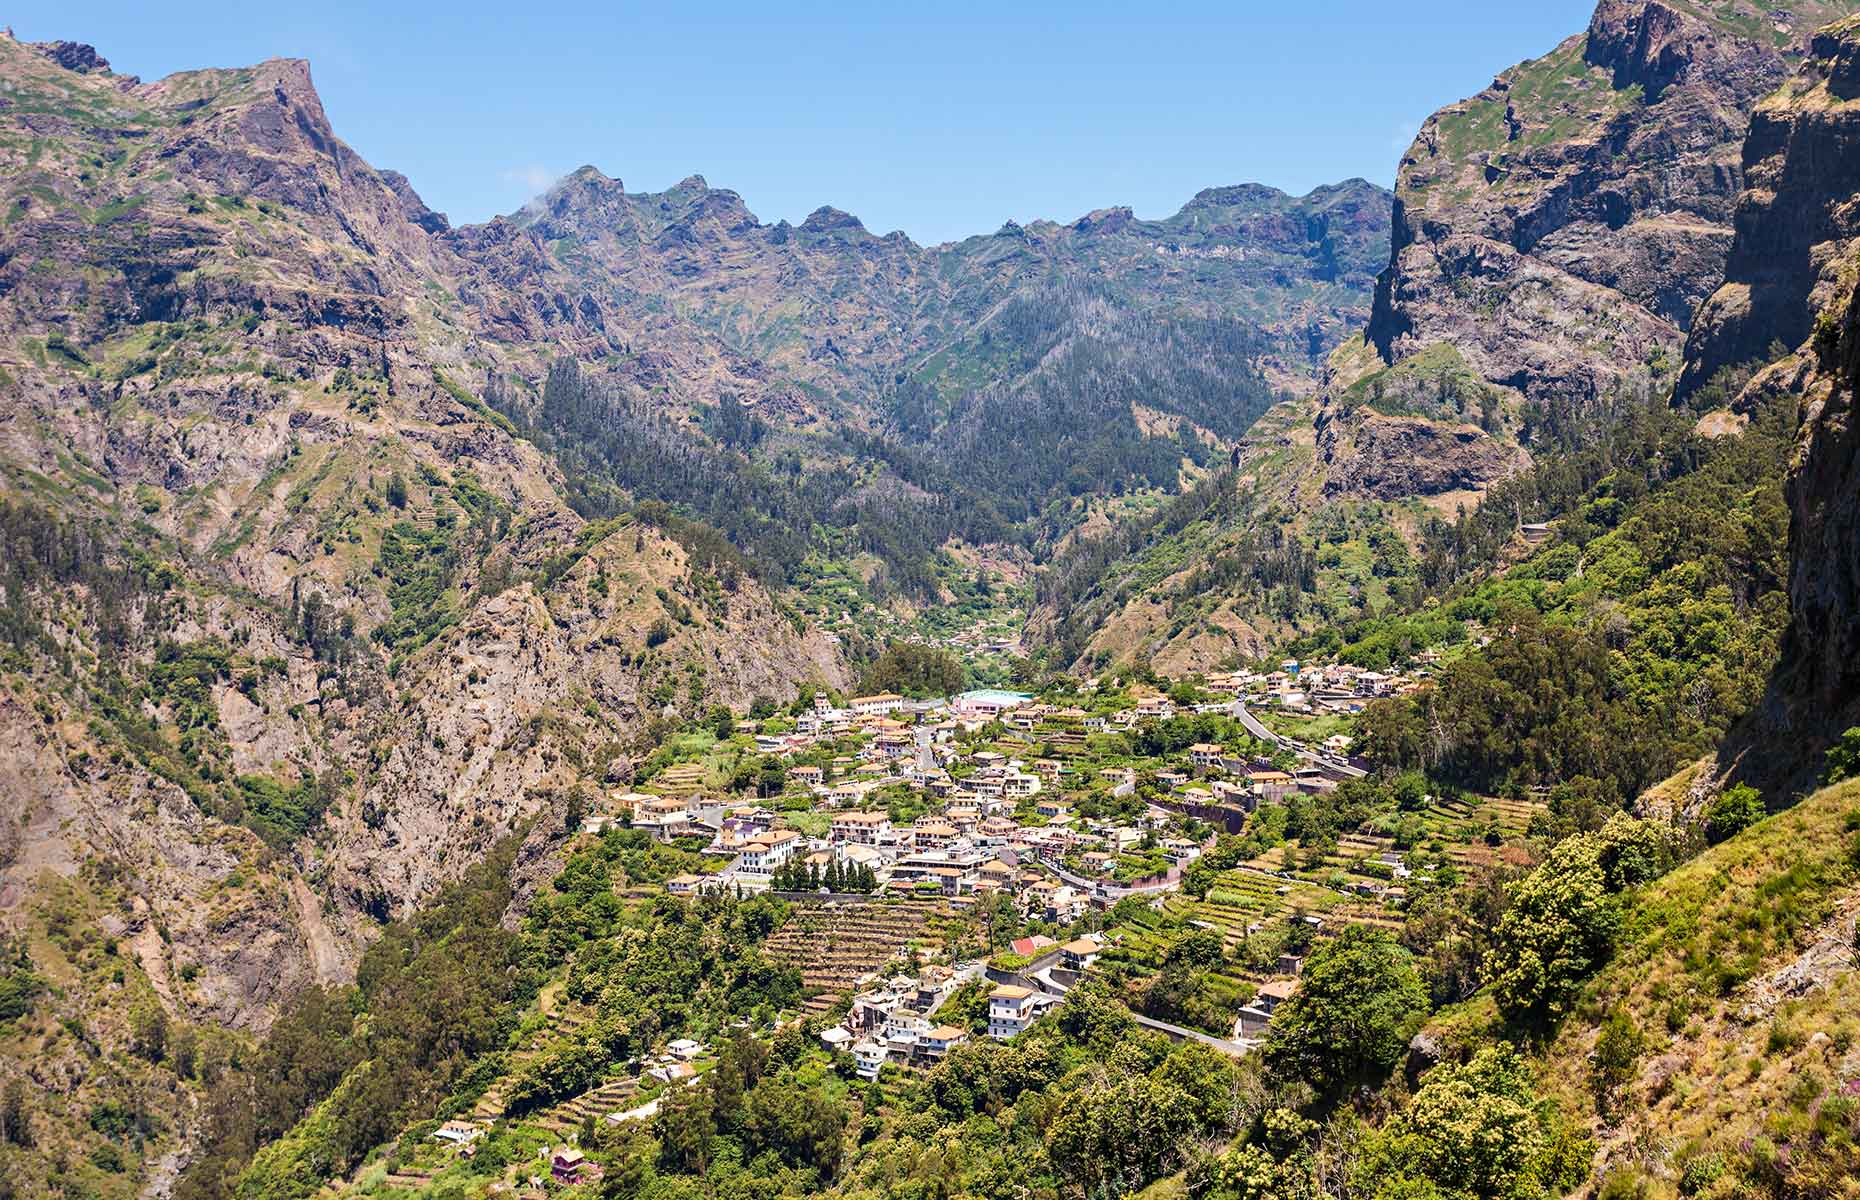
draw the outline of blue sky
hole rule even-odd
[[[797,220],[824,203],[856,213],[877,233],[899,228],[925,243],[994,230],[1007,218],[1068,220],[1096,207],[1128,203],[1143,217],[1165,216],[1202,187],[1258,180],[1296,192],[1355,175],[1390,184],[1401,151],[1428,112],[1481,88],[1500,70],[1584,28],[1594,0],[1368,2],[1120,4],[858,6],[600,3],[555,5],[362,3],[207,5],[22,0],[7,16],[22,39],[91,41],[119,70],[152,78],[183,68],[244,65],[272,56],[306,57],[336,131],[375,165],[405,172],[430,205],[466,222],[513,210],[554,177],[590,162],[635,190],[659,190],[692,173],[739,192],[763,221]]]

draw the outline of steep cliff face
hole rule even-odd
[[[1806,783],[1828,738],[1860,720],[1860,477],[1860,433],[1853,410],[1860,377],[1860,36],[1860,19],[1847,19],[1817,32],[1802,70],[1758,108],[1744,152],[1749,188],[1738,204],[1735,243],[1729,256],[1725,281],[1703,308],[1688,343],[1683,383],[1696,388],[1723,366],[1772,359],[1775,345],[1794,348],[1761,370],[1733,403],[1744,410],[1763,397],[1796,397],[1800,417],[1796,446],[1785,490],[1790,507],[1791,621],[1780,662],[1764,705],[1726,751],[1759,775],[1780,783]]]
[[[1482,384],[1500,390],[1521,414],[1547,410],[1583,415],[1613,389],[1655,387],[1674,368],[1695,308],[1717,286],[1731,245],[1733,209],[1744,180],[1741,147],[1754,104],[1785,79],[1815,26],[1847,10],[1840,4],[1805,4],[1784,10],[1738,0],[1710,4],[1676,0],[1602,0],[1587,29],[1548,55],[1505,72],[1484,91],[1428,119],[1399,168],[1391,262],[1380,278],[1366,336],[1380,361],[1333,373],[1325,390],[1333,397],[1436,346],[1450,346]],[[1339,420],[1324,443],[1334,494],[1355,491],[1361,478],[1387,479],[1390,469],[1365,471],[1355,463],[1363,447],[1384,448],[1396,430],[1351,437],[1355,424]],[[1419,471],[1413,485],[1481,488],[1528,459],[1487,447],[1461,423],[1455,430],[1470,450],[1461,469],[1438,481]],[[1531,423],[1484,431],[1500,443],[1530,445]]]
[[[1860,390],[1860,292],[1852,284],[1860,275],[1860,262],[1849,257],[1847,289],[1828,311],[1838,334],[1830,354],[1824,342],[1818,374],[1806,383],[1796,462],[1786,485],[1791,508],[1791,623],[1780,674],[1784,703],[1793,723],[1813,732],[1815,745],[1860,721],[1860,423],[1856,422],[1855,399]]]
[[[1860,74],[1852,55],[1852,24],[1843,22],[1814,36],[1811,61],[1795,77],[1756,107],[1741,158],[1747,187],[1736,206],[1734,239],[1721,285],[1701,308],[1688,340],[1680,392],[1687,395],[1724,367],[1765,360],[1772,343],[1795,348],[1811,335],[1816,316],[1839,301],[1846,254],[1860,228],[1860,128],[1849,108],[1860,92]]]

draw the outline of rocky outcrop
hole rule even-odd
[[[1706,8],[1662,0],[1601,0],[1586,32],[1501,75],[1486,90],[1429,118],[1399,168],[1390,261],[1378,282],[1366,336],[1385,366],[1395,366],[1437,344],[1454,347],[1480,378],[1513,394],[1522,406],[1549,405],[1579,420],[1613,389],[1657,384],[1675,365],[1694,311],[1722,278],[1745,167],[1741,151],[1752,108],[1787,76],[1814,27],[1846,8],[1832,3],[1777,9],[1743,1]],[[1494,450],[1483,455],[1490,463],[1529,461]],[[1339,479],[1366,473],[1338,460]]]
[[[1328,419],[1319,426],[1320,443],[1330,449],[1334,466],[1325,482],[1335,492],[1384,500],[1455,493],[1475,493],[1521,468],[1529,459],[1520,448],[1491,437],[1475,425],[1453,424],[1419,418],[1371,415],[1354,424],[1346,450],[1329,441],[1330,427]]]
[[[35,48],[48,59],[63,69],[82,74],[110,71],[110,64],[91,45],[69,41],[61,40],[39,44]]]
[[[1814,715],[1829,734],[1860,720],[1860,421],[1856,420],[1855,399],[1860,390],[1860,292],[1851,285],[1830,313],[1837,334],[1818,375],[1806,388],[1795,462],[1786,487],[1791,513],[1791,624],[1783,663],[1789,696],[1799,711]],[[1860,274],[1860,262],[1849,260],[1850,270]]]
[[[1743,171],[1747,186],[1736,207],[1734,242],[1726,263],[1723,283],[1702,307],[1688,340],[1679,394],[1689,395],[1723,368],[1768,360],[1773,343],[1794,349],[1810,336],[1816,316],[1838,301],[1848,250],[1860,233],[1860,128],[1853,114],[1854,102],[1860,95],[1860,68],[1855,67],[1851,22],[1817,33],[1811,60],[1798,75],[1757,107],[1743,151]]]

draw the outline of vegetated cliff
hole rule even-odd
[[[1813,28],[1849,9],[1841,4],[1800,4],[1784,10],[1741,0],[1602,0],[1586,32],[1499,76],[1487,90],[1431,116],[1403,159],[1398,176],[1391,261],[1380,278],[1365,338],[1374,356],[1344,355],[1329,371],[1320,440],[1333,494],[1476,493],[1529,460],[1515,449],[1542,443],[1547,424],[1581,424],[1618,387],[1642,392],[1670,376],[1695,308],[1718,283],[1732,239],[1733,208],[1742,186],[1740,150],[1752,107],[1786,78]],[[1452,401],[1448,411],[1419,411],[1391,374],[1425,354],[1456,355],[1457,380],[1429,379],[1433,394]],[[1415,421],[1447,426],[1423,436]],[[1361,394],[1381,380],[1381,397]]]
[[[1292,501],[1274,517],[1315,555],[1313,592],[1353,601],[1383,594],[1377,577],[1349,579],[1354,553],[1322,550],[1315,526],[1384,525],[1411,535],[1428,521],[1472,508],[1494,483],[1530,467],[1534,454],[1586,447],[1675,378],[1694,309],[1718,284],[1731,253],[1751,110],[1803,59],[1811,30],[1852,5],[1814,4],[1775,10],[1743,0],[1601,0],[1586,31],[1499,76],[1485,91],[1431,116],[1402,160],[1397,181],[1391,253],[1362,336],[1343,339],[1320,367],[1317,401],[1290,400],[1240,443],[1258,494]],[[1174,665],[1205,667],[1259,644],[1260,638],[1221,639],[1221,648],[1184,656],[1183,619],[1192,611],[1236,612],[1254,632],[1347,616],[1347,604],[1293,606],[1274,594],[1243,551],[1250,525],[1264,512],[1246,506],[1231,528],[1217,510],[1187,531],[1157,527],[1127,529],[1095,566],[1103,582],[1090,583],[1078,559],[1062,566],[1068,582],[1050,587],[1034,628],[1049,643],[1102,660],[1158,653]],[[1129,602],[1119,598],[1140,578],[1153,586]],[[1193,578],[1202,597],[1187,608],[1182,586]],[[1780,235],[1753,209],[1750,222]],[[1287,439],[1294,421],[1309,429]]]
[[[1860,788],[1851,781],[1820,791],[1628,893],[1613,948],[1557,1026],[1532,1047],[1537,1099],[1579,1119],[1587,1139],[1578,1194],[1837,1194],[1859,1167],[1846,1102],[1860,1073],[1859,982],[1851,953],[1860,907]],[[1413,1045],[1451,1062],[1503,1037],[1487,993],[1464,1005],[1440,1012]]]
[[[1696,388],[1725,366],[1771,359],[1774,346],[1794,347],[1753,377],[1733,405],[1744,410],[1765,395],[1799,396],[1800,425],[1786,489],[1790,509],[1791,623],[1769,697],[1725,753],[1758,776],[1782,784],[1805,785],[1830,737],[1860,721],[1860,480],[1860,434],[1854,419],[1856,387],[1860,387],[1860,99],[1860,19],[1847,19],[1817,32],[1804,69],[1758,108],[1745,153],[1749,189],[1738,205],[1737,233],[1723,284],[1703,307],[1688,344],[1684,383]]]

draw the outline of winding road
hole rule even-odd
[[[1236,700],[1232,706],[1233,714],[1245,729],[1255,737],[1270,744],[1290,749],[1332,777],[1342,779],[1363,778],[1367,772],[1344,760],[1320,753],[1301,743],[1276,734],[1252,715],[1240,701]]]

